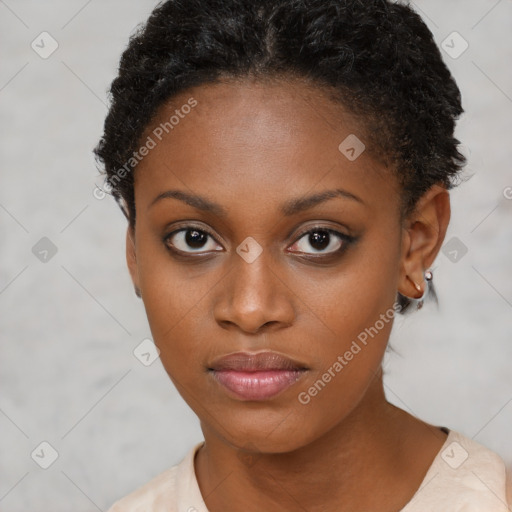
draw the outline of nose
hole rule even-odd
[[[214,306],[214,316],[219,325],[226,329],[237,328],[247,333],[255,334],[262,330],[266,331],[283,328],[292,324],[295,312],[293,302],[294,294],[279,275],[278,270],[270,257],[263,251],[255,261],[249,263],[235,253],[231,263],[232,267],[226,277],[226,281],[219,287],[220,293]]]

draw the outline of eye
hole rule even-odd
[[[190,254],[208,252],[224,249],[216,249],[215,246],[220,247],[215,241],[212,235],[205,231],[194,227],[188,227],[173,232],[169,234],[163,239],[168,248],[175,251]]]
[[[344,250],[346,245],[352,241],[353,237],[344,234],[328,228],[316,227],[303,234],[294,244],[295,250],[302,253],[317,255],[331,255]],[[311,246],[312,251],[308,250]]]

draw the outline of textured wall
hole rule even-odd
[[[141,301],[136,298],[124,263],[124,219],[112,199],[94,197],[95,183],[100,183],[91,151],[101,133],[106,109],[106,90],[115,73],[118,58],[136,24],[146,18],[155,1],[0,0],[0,108],[1,112],[0,165],[0,509],[5,512],[51,512],[105,510],[112,502],[178,461],[202,435],[196,418],[176,392],[158,360],[146,368],[132,352],[150,334]],[[455,429],[499,452],[512,467],[512,257],[512,174],[510,170],[512,98],[512,3],[508,0],[428,0],[415,3],[440,44],[455,30],[470,44],[457,59],[443,53],[462,90],[466,113],[459,123],[458,136],[464,143],[471,178],[452,193],[452,218],[445,245],[433,267],[440,302],[439,310],[428,304],[416,316],[396,319],[391,342],[397,352],[386,359],[386,383],[389,400],[430,422]],[[450,36],[444,46],[456,57],[464,41]],[[46,471],[37,464],[52,463],[52,449],[40,442],[47,441],[59,455]],[[48,57],[54,43],[59,48]]]

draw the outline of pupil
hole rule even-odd
[[[310,234],[309,240],[311,245],[317,250],[321,250],[329,245],[329,233],[326,231],[318,231]]]
[[[197,230],[188,230],[186,233],[186,242],[190,247],[197,248],[201,248],[204,244],[206,240],[207,235],[204,233]]]

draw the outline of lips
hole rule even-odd
[[[267,400],[279,394],[294,384],[309,369],[303,364],[276,352],[266,351],[265,352],[253,353],[241,352],[229,354],[215,360],[208,369],[213,378],[233,397],[242,400],[257,401]]]
[[[268,351],[254,353],[240,352],[229,354],[215,360],[211,365],[211,369],[215,371],[230,370],[252,372],[250,371],[273,370],[294,370],[307,369],[306,366],[290,358],[284,356],[276,352]]]

